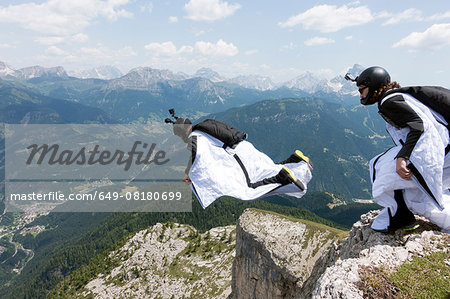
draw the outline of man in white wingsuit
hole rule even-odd
[[[204,209],[221,196],[229,196],[244,200],[254,200],[262,197],[281,193],[300,198],[306,193],[308,183],[312,177],[312,165],[309,158],[304,155],[301,151],[297,150],[285,161],[275,164],[270,157],[256,149],[250,142],[246,141],[247,134],[216,120],[208,119],[194,125],[186,118],[176,117],[172,108],[169,111],[176,120],[166,119],[166,123],[173,123],[174,134],[180,137],[187,145],[192,155],[183,179],[185,183],[190,184],[193,191]]]

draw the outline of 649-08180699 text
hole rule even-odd
[[[86,201],[97,200],[103,201],[110,200],[118,200],[125,199],[129,201],[133,200],[162,201],[172,201],[174,200],[179,201],[183,197],[181,192],[168,191],[160,192],[153,192],[149,191],[145,192],[137,192],[139,191],[122,193],[116,192],[106,192],[102,191],[100,192],[96,191],[92,193],[72,193],[67,196],[59,191],[54,192],[40,193],[33,192],[31,193],[11,193],[8,200],[15,201],[72,201],[74,200],[79,201],[88,200]]]

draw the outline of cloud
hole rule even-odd
[[[70,39],[71,41],[81,43],[85,42],[90,38],[87,35],[82,33],[80,33],[73,35]]]
[[[170,41],[166,42],[160,43],[155,42],[144,46],[145,49],[150,52],[149,54],[153,56],[173,56],[182,53],[192,53],[194,49],[190,46],[183,46],[178,49],[177,50],[176,46]]]
[[[282,52],[284,50],[292,50],[296,48],[297,46],[292,42],[288,43],[290,44],[284,45],[281,47]]]
[[[380,12],[375,15],[375,18],[385,18],[389,19],[382,24],[384,26],[389,25],[393,25],[402,23],[411,22],[429,21],[434,22],[446,19],[450,19],[450,11],[435,14],[428,17],[424,17],[422,11],[414,8],[410,8],[400,13],[395,14],[385,11]]]
[[[147,3],[149,4],[143,5],[140,7],[141,12],[146,12],[151,13],[153,10],[153,3],[151,2]]]
[[[138,54],[133,50],[131,46],[126,46],[123,48],[118,50],[117,52],[117,56],[120,57],[124,57],[137,56]]]
[[[47,46],[61,44],[65,42],[71,42],[82,43],[86,42],[89,38],[86,34],[80,33],[74,35],[65,37],[59,36],[44,36],[36,38],[35,41],[43,45],[49,45]]]
[[[0,48],[14,48],[16,47],[9,44],[4,43],[0,43]]]
[[[132,47],[128,46],[124,47],[120,49],[111,49],[99,43],[96,47],[83,47],[79,49],[76,53],[70,54],[78,59],[84,60],[95,59],[97,64],[101,61],[107,61],[113,59],[123,59],[124,57],[137,56],[136,52],[133,51]]]
[[[317,46],[326,44],[333,43],[336,41],[334,40],[329,38],[321,37],[314,37],[304,42],[305,45],[308,46]]]
[[[195,47],[197,51],[201,54],[209,56],[234,56],[239,53],[238,52],[238,48],[231,43],[227,44],[227,43],[220,39],[217,43],[213,43],[201,41],[195,43]]]
[[[195,35],[197,37],[205,34],[206,32],[203,30],[199,30],[201,31],[196,32]]]
[[[66,47],[64,50],[55,46],[51,46],[46,49],[44,53],[32,57],[32,64],[49,65],[63,65],[67,67],[72,64],[72,68],[80,68],[82,65],[91,67],[94,65],[115,65],[127,63],[127,57],[138,56],[129,45],[118,49],[112,49],[105,46],[100,43],[92,47]]]
[[[159,43],[155,42],[144,46],[150,56],[162,56],[171,57],[176,56],[180,54],[199,54],[203,56],[234,56],[239,52],[237,47],[231,43],[227,43],[220,39],[217,43],[206,42],[204,41],[199,41],[194,44],[194,46],[184,45],[177,49],[177,48],[172,41],[170,41]]]
[[[293,27],[301,23],[306,30],[317,30],[321,32],[335,32],[347,27],[361,25],[372,21],[374,18],[369,8],[365,6],[353,7],[349,7],[345,5],[338,7],[334,5],[318,5],[300,14],[290,17],[287,21],[278,23],[278,25],[284,28],[287,27]]]
[[[107,54],[102,50],[104,49],[98,48],[92,48],[82,47],[79,52],[85,55],[97,56],[101,56]]]
[[[354,1],[347,4],[349,6],[360,5],[360,1]]]
[[[8,23],[17,24],[26,29],[52,36],[69,36],[80,32],[87,27],[97,18],[101,16],[109,20],[113,21],[121,17],[129,17],[133,15],[129,12],[120,8],[128,3],[131,0],[116,0],[112,1],[90,0],[48,0],[39,4],[32,2],[14,5],[10,5],[6,7],[0,7],[0,23]]]
[[[450,44],[450,22],[445,24],[435,24],[430,27],[423,32],[413,32],[393,45],[392,48],[402,47],[406,47],[412,50],[438,50],[441,48]]]
[[[272,68],[272,67],[266,64],[261,64],[259,67],[264,70],[271,70]]]
[[[381,25],[387,26],[385,25],[392,25],[406,22],[419,21],[423,20],[422,11],[419,10],[414,8],[411,8],[397,14],[384,13],[380,14],[380,17],[389,17],[389,19]]]
[[[174,16],[170,16],[168,20],[170,24],[171,23],[177,23],[178,21],[178,17]]]
[[[346,40],[352,40],[353,38],[353,36],[349,35],[350,36],[346,36],[345,39]]]
[[[439,20],[448,19],[450,18],[450,11],[446,11],[446,12],[433,15],[427,18],[427,20],[431,21],[435,21]]]
[[[46,52],[47,54],[60,56],[65,54],[65,51],[55,46],[49,46],[51,47],[47,48]]]
[[[243,53],[246,55],[253,55],[259,52],[257,49],[251,49],[253,50],[248,50]]]
[[[39,37],[35,39],[35,41],[43,45],[54,45],[62,43],[65,41],[65,38],[60,36],[47,36],[43,37]]]
[[[239,4],[230,4],[226,2],[219,0],[191,0],[183,7],[187,13],[186,18],[196,21],[214,21],[225,18],[232,15],[237,10],[242,6]]]

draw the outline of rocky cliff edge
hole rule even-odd
[[[373,211],[361,216],[361,220],[355,223],[345,239],[340,231],[311,223],[298,221],[268,212],[247,209],[240,217],[236,230],[236,254],[233,266],[232,283],[232,298],[367,298],[368,296],[361,284],[361,277],[366,269],[383,269],[387,271],[393,271],[403,264],[409,262],[416,256],[425,256],[438,251],[446,253],[447,259],[443,262],[450,268],[450,235],[440,232],[438,227],[434,226],[425,219],[416,216],[421,225],[416,231],[409,233],[399,230],[392,234],[381,234],[370,229],[370,224],[379,212]],[[395,287],[387,288],[386,293],[395,294]]]

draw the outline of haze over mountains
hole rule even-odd
[[[112,67],[102,67],[76,73],[68,72],[59,66],[49,68],[33,66],[15,70],[4,62],[0,62],[0,81],[10,85],[13,91],[2,91],[17,105],[29,104],[29,100],[37,94],[50,98],[75,102],[79,104],[101,109],[117,122],[145,121],[149,119],[160,120],[164,118],[169,108],[175,108],[179,113],[194,119],[209,113],[215,113],[234,107],[252,104],[262,100],[312,96],[348,106],[355,105],[355,86],[339,75],[330,80],[319,79],[308,72],[285,83],[275,84],[270,78],[255,75],[247,76],[239,76],[229,79],[208,68],[202,68],[192,75],[147,67],[138,67],[131,70],[126,75],[121,75],[119,70]],[[348,71],[354,75],[359,74],[364,67],[356,64]],[[13,113],[17,118],[8,118],[9,122],[23,122],[18,113]],[[19,93],[13,92],[15,88],[20,89]],[[28,91],[34,95],[27,95]]]
[[[286,82],[279,83],[275,83],[271,78],[258,75],[242,75],[231,78],[226,78],[210,68],[201,68],[191,75],[184,73],[175,73],[169,70],[163,70],[153,69],[149,67],[138,67],[130,70],[127,74],[123,74],[119,69],[113,66],[101,66],[88,69],[83,69],[67,71],[61,66],[47,68],[39,66],[34,66],[18,69],[14,69],[4,62],[0,62],[0,78],[16,78],[28,80],[34,78],[43,77],[57,79],[67,79],[69,76],[81,79],[95,79],[110,80],[128,76],[133,76],[132,73],[138,73],[142,76],[146,76],[143,72],[157,80],[185,80],[195,78],[203,78],[215,83],[222,82],[236,84],[242,87],[264,91],[269,90],[273,90],[284,87],[301,90],[309,93],[322,92],[334,92],[344,94],[355,93],[354,85],[344,79],[342,75],[338,75],[330,80],[321,79],[308,71]],[[353,75],[359,74],[364,68],[356,63],[349,71]]]

